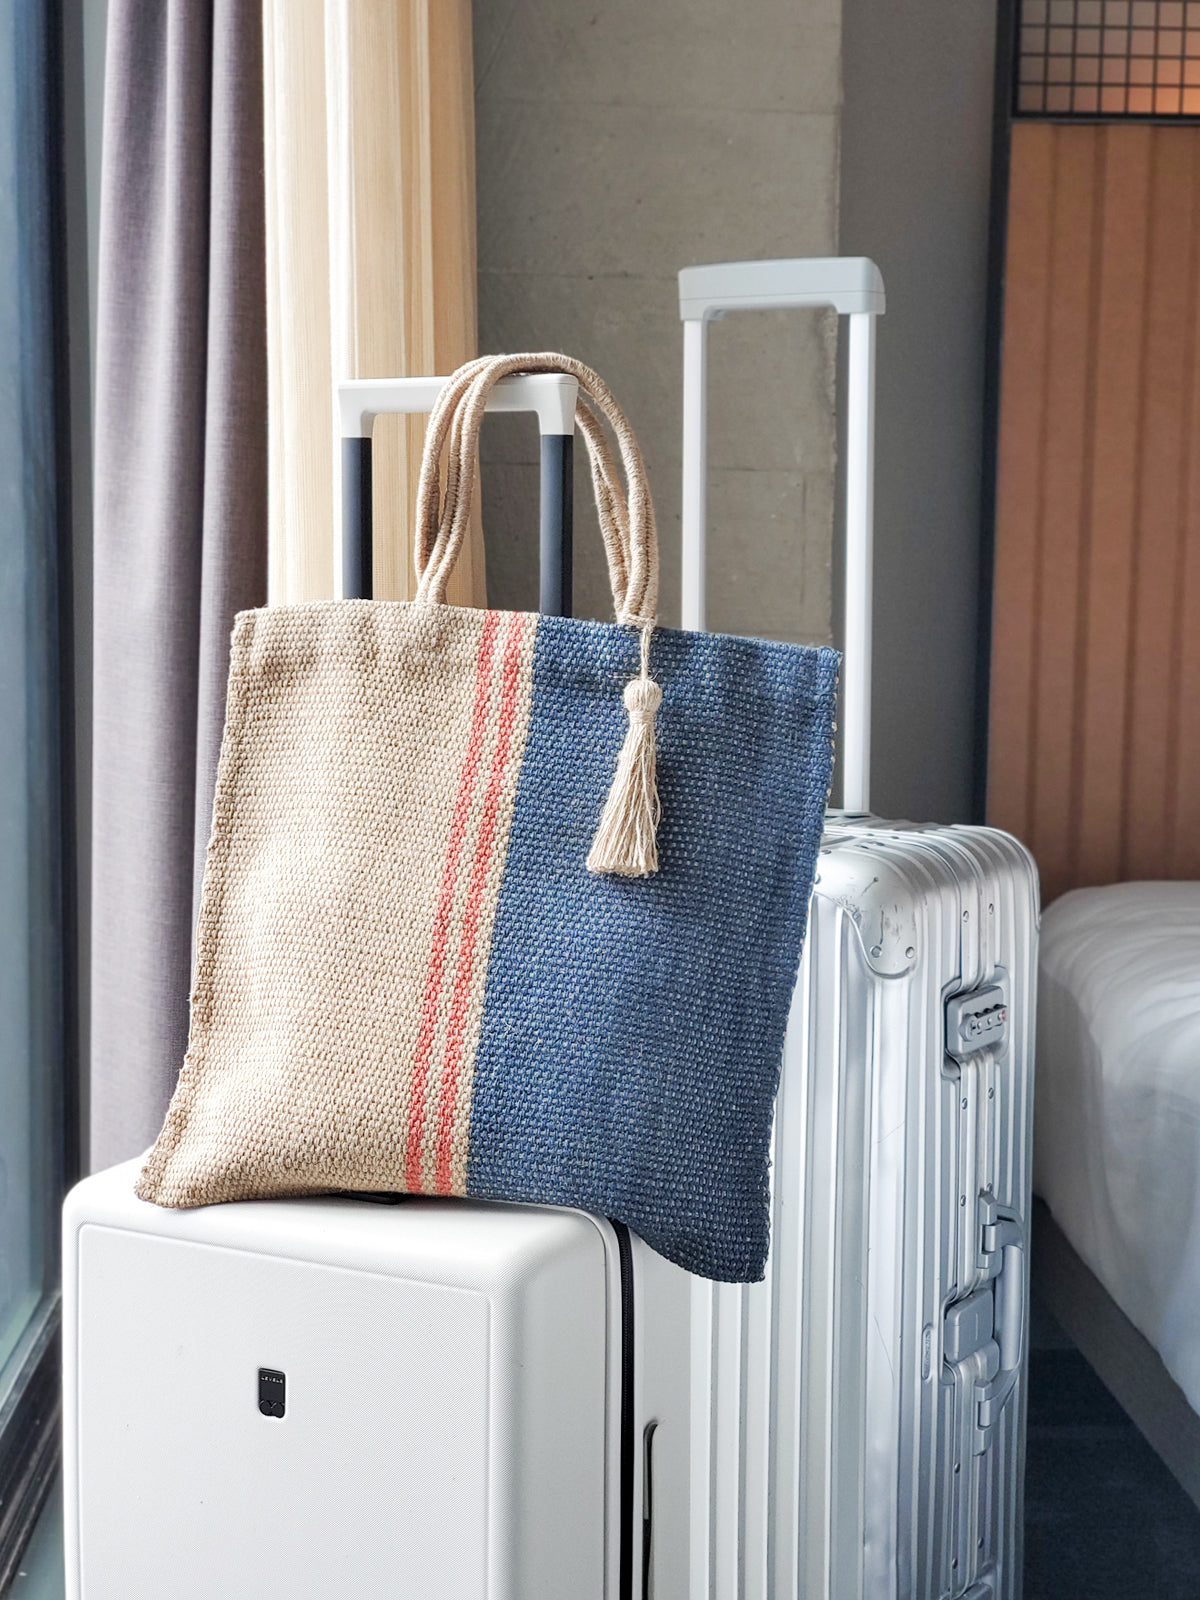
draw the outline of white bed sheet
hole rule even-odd
[[[1200,1411],[1200,884],[1159,882],[1072,891],[1047,908],[1042,922],[1035,1108],[1035,1185],[1069,1240],[1129,1318],[1153,1344],[1195,1410]]]

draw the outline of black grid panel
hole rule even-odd
[[[1098,118],[1135,116],[1161,118],[1200,117],[1200,0],[1020,0],[1016,117]]]

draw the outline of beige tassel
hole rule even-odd
[[[629,714],[629,727],[619,756],[617,769],[587,861],[588,871],[634,877],[650,876],[658,871],[656,832],[661,811],[656,786],[655,716],[662,700],[662,689],[648,675],[649,627],[643,631],[641,675],[625,686],[623,699]]]

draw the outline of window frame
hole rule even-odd
[[[82,270],[86,305],[86,250],[81,268],[67,247],[81,242],[77,228],[68,226],[68,191],[76,168],[82,174],[82,10],[79,0],[30,0],[41,7],[45,116],[43,129],[48,235],[47,287],[50,307],[52,408],[54,444],[52,514],[53,704],[51,737],[55,807],[49,830],[55,849],[51,893],[58,935],[54,978],[59,1028],[46,1064],[51,1072],[55,1131],[52,1192],[45,1197],[48,1220],[55,1228],[62,1196],[81,1174],[83,1149],[81,1103],[77,809],[74,697],[75,682],[72,457],[72,369],[68,321],[74,278]],[[14,1353],[15,1373],[0,1400],[0,1594],[7,1592],[61,1462],[61,1289],[56,1284],[43,1294]]]

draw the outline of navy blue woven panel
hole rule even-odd
[[[468,1189],[473,1195],[575,1205],[623,1220],[664,1256],[706,1277],[751,1282],[763,1276],[768,1246],[768,1149],[774,1098],[830,778],[837,658],[833,651],[661,629],[653,638],[652,674],[665,691],[657,722],[661,822],[659,875],[641,880],[591,876],[584,865],[628,723],[621,691],[637,667],[637,637],[610,625],[543,617],[535,645],[533,708],[490,956],[471,1112]]]

